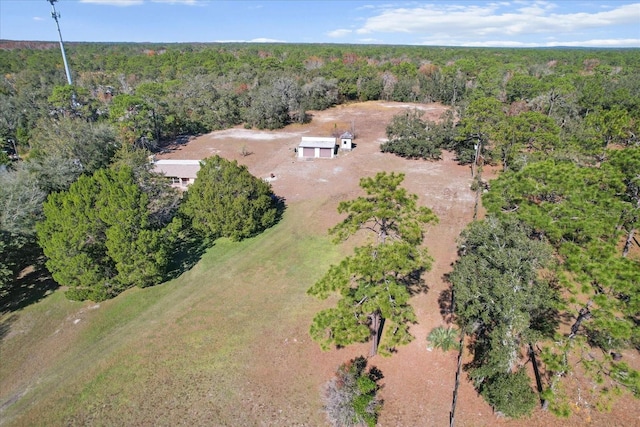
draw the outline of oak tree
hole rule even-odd
[[[335,427],[360,426],[364,424],[371,427],[375,426],[382,407],[382,400],[377,396],[381,387],[378,383],[383,377],[382,373],[375,367],[371,367],[367,370],[367,360],[362,355],[340,366],[331,380],[325,385],[324,396],[324,407],[329,423]]]
[[[522,368],[528,344],[553,334],[555,313],[558,307],[559,296],[550,279],[541,274],[541,270],[550,265],[552,252],[551,247],[544,241],[534,237],[531,229],[514,218],[504,218],[489,217],[485,220],[471,223],[461,234],[460,247],[461,256],[456,262],[449,278],[453,286],[454,303],[456,320],[465,333],[473,337],[471,348],[474,358],[469,367],[469,374],[478,390],[495,409],[513,417],[518,417],[529,413],[537,402]],[[504,399],[499,396],[524,396],[528,397],[515,406],[511,399]]]
[[[416,159],[438,160],[441,156],[441,147],[447,143],[447,122],[442,123],[438,123],[423,119],[421,114],[416,108],[394,116],[391,122],[386,129],[388,140],[381,145],[381,151],[393,153],[405,158]]]

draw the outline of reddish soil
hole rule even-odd
[[[392,117],[407,108],[419,108],[432,120],[437,119],[446,108],[438,104],[420,105],[378,102],[370,102],[340,106],[327,111],[313,112],[313,122],[303,125],[291,125],[278,131],[261,131],[238,128],[216,132],[191,139],[188,143],[170,147],[157,158],[202,159],[215,154],[245,164],[253,175],[270,180],[275,193],[285,198],[288,205],[313,201],[309,206],[319,206],[315,212],[309,212],[312,232],[323,233],[341,219],[335,210],[339,201],[351,199],[362,194],[358,184],[360,177],[372,176],[379,171],[395,171],[407,174],[403,185],[438,215],[440,222],[429,230],[425,240],[434,261],[433,268],[424,276],[430,291],[414,297],[412,302],[419,322],[411,329],[416,339],[389,358],[377,356],[370,361],[384,373],[382,396],[385,402],[379,425],[386,426],[448,425],[455,376],[457,353],[427,350],[426,336],[433,327],[447,324],[440,312],[438,297],[449,287],[443,279],[456,258],[456,239],[462,229],[472,220],[475,198],[469,187],[471,183],[470,167],[456,164],[453,154],[445,152],[442,160],[434,162],[402,159],[379,151],[380,142],[385,140],[385,129]],[[479,426],[618,425],[623,426],[640,425],[640,411],[634,399],[622,399],[615,407],[615,414],[599,414],[583,404],[569,420],[559,420],[550,414],[538,410],[531,419],[524,421],[509,421],[495,415],[492,410],[477,394],[463,372],[457,405],[456,426]],[[303,136],[331,136],[334,132],[350,130],[352,125],[356,131],[355,148],[350,152],[340,152],[335,159],[298,160],[294,151]],[[337,367],[337,362],[354,356],[322,352],[316,346],[299,354],[305,358],[298,363],[326,373],[327,380]],[[276,383],[264,387],[273,391],[281,389]],[[367,354],[368,345],[357,347],[361,354]],[[272,375],[264,381],[274,381]],[[289,356],[287,364],[295,360]],[[297,373],[303,370],[291,368]]]

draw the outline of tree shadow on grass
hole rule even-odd
[[[166,280],[170,280],[175,279],[195,266],[200,260],[208,248],[212,247],[215,243],[208,239],[203,237],[194,231],[188,230],[183,233],[176,243],[172,260],[168,266]]]
[[[172,280],[194,267],[201,259],[204,254],[207,250],[215,245],[215,240],[204,237],[200,234],[188,227],[186,227],[178,239],[174,248],[174,255],[167,269],[166,280]],[[272,196],[276,209],[276,213],[274,221],[270,227],[274,226],[281,221],[286,207],[285,198],[274,195]],[[261,230],[254,235],[258,235],[265,230]]]
[[[273,224],[268,227],[269,228],[273,227],[279,223],[282,219],[286,208],[286,200],[284,197],[273,194],[271,196],[274,206],[276,210],[275,218]],[[263,230],[256,233],[259,234],[265,230]]]
[[[39,263],[30,267],[28,272],[23,273],[20,277],[14,280],[9,290],[0,296],[0,314],[18,310],[39,301],[56,290],[59,286],[51,277],[44,265]]]
[[[39,301],[56,290],[59,286],[52,278],[44,264],[45,258],[40,248],[34,243],[32,244],[27,244],[14,254],[17,259],[15,263],[16,269],[20,271],[3,292],[0,289],[0,315],[9,312],[16,311]]]
[[[8,335],[11,329],[11,327],[18,319],[18,315],[14,313],[8,317],[1,322],[0,325],[0,343],[2,343],[3,339]]]

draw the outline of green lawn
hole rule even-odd
[[[263,423],[290,425],[291,421],[320,420],[317,379],[302,371],[312,368],[294,350],[280,353],[274,350],[292,334],[307,341],[306,331],[312,316],[322,304],[305,295],[306,289],[323,274],[329,264],[338,261],[341,252],[324,236],[309,236],[300,225],[301,217],[313,207],[295,205],[288,208],[281,223],[259,236],[242,242],[218,241],[191,271],[170,282],[146,289],[132,289],[96,308],[92,304],[67,301],[60,291],[18,312],[5,315],[1,320],[10,323],[10,331],[0,344],[0,405],[4,406],[0,418],[7,425],[173,425],[185,423],[197,425],[255,425]],[[282,380],[273,384],[261,383],[260,379],[275,372]],[[290,384],[287,377],[287,366],[277,365],[280,356],[285,364],[295,360]]]

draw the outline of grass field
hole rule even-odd
[[[308,420],[310,426],[321,422],[318,382],[326,381],[325,374],[314,371],[313,361],[300,358],[316,344],[308,343],[307,331],[310,320],[321,304],[305,294],[306,289],[326,270],[328,264],[339,259],[339,251],[326,237],[298,233],[299,214],[310,208],[293,205],[288,208],[281,223],[258,237],[239,243],[219,240],[191,271],[170,282],[147,289],[132,289],[110,301],[95,305],[67,301],[60,291],[17,313],[5,315],[3,322],[11,318],[13,334],[7,335],[1,343],[0,404],[4,404],[0,423],[8,425],[252,425],[261,423],[290,425],[291,420]],[[274,394],[260,378],[270,376],[269,387],[283,387]],[[271,397],[284,394],[290,398],[280,401]]]

